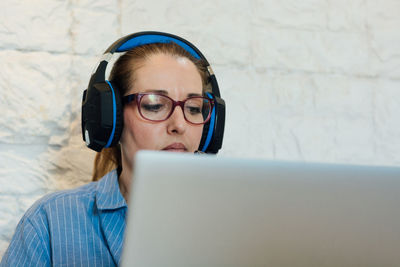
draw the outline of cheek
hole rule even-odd
[[[202,135],[203,130],[203,126],[196,126],[192,128],[190,132],[191,141],[192,147],[191,145],[190,151],[193,152],[197,150],[198,150],[200,143]]]
[[[138,149],[136,144],[134,132],[133,114],[129,111],[126,109],[124,109],[123,112],[124,125],[120,141],[120,143],[125,154],[129,159],[131,159]]]
[[[142,120],[139,115],[135,113],[134,109],[125,109],[124,112],[124,127],[121,139],[121,144],[125,146],[128,150],[135,150],[131,152],[134,153],[140,149],[148,149],[150,150],[155,149],[155,143],[156,138],[159,134],[156,126]]]

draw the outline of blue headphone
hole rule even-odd
[[[211,92],[206,93],[208,97],[214,100],[214,105],[210,120],[204,126],[200,145],[198,150],[207,153],[216,154],[222,145],[225,121],[225,101],[221,98],[217,81],[215,76],[207,60],[202,54],[194,45],[182,38],[171,34],[159,32],[148,31],[131,34],[121,38],[114,42],[104,53],[95,71],[92,75],[89,82],[88,87],[83,93],[82,106],[82,119],[81,117],[83,139],[88,147],[96,151],[100,151],[104,148],[111,147],[118,144],[122,131],[123,126],[122,97],[119,93],[119,89],[111,82],[106,79],[105,75],[107,65],[113,54],[127,51],[142,45],[157,43],[166,43],[173,42],[182,47],[195,58],[204,60],[207,66],[208,72],[208,81],[212,88]]]

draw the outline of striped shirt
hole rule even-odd
[[[119,189],[117,172],[115,170],[105,175],[99,182],[93,182],[73,190],[63,191],[51,194],[39,200],[28,210],[19,223],[9,246],[1,262],[0,267],[13,266],[118,266],[120,262],[124,234],[127,205]]]

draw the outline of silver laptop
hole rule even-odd
[[[285,162],[227,158],[211,156],[142,151],[137,155],[134,177],[129,205],[127,227],[122,262],[122,266],[318,266],[400,266],[400,168],[390,167],[355,166]]]

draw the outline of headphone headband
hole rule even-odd
[[[129,50],[138,46],[149,44],[158,43],[165,43],[174,42],[183,48],[192,55],[195,59],[205,59],[205,58],[198,49],[194,47],[194,45],[187,41],[177,36],[172,35],[164,33],[160,34],[159,32],[140,32],[142,33],[137,33],[129,35],[118,40],[114,44],[110,46],[109,51],[110,53],[119,52],[124,52]]]

